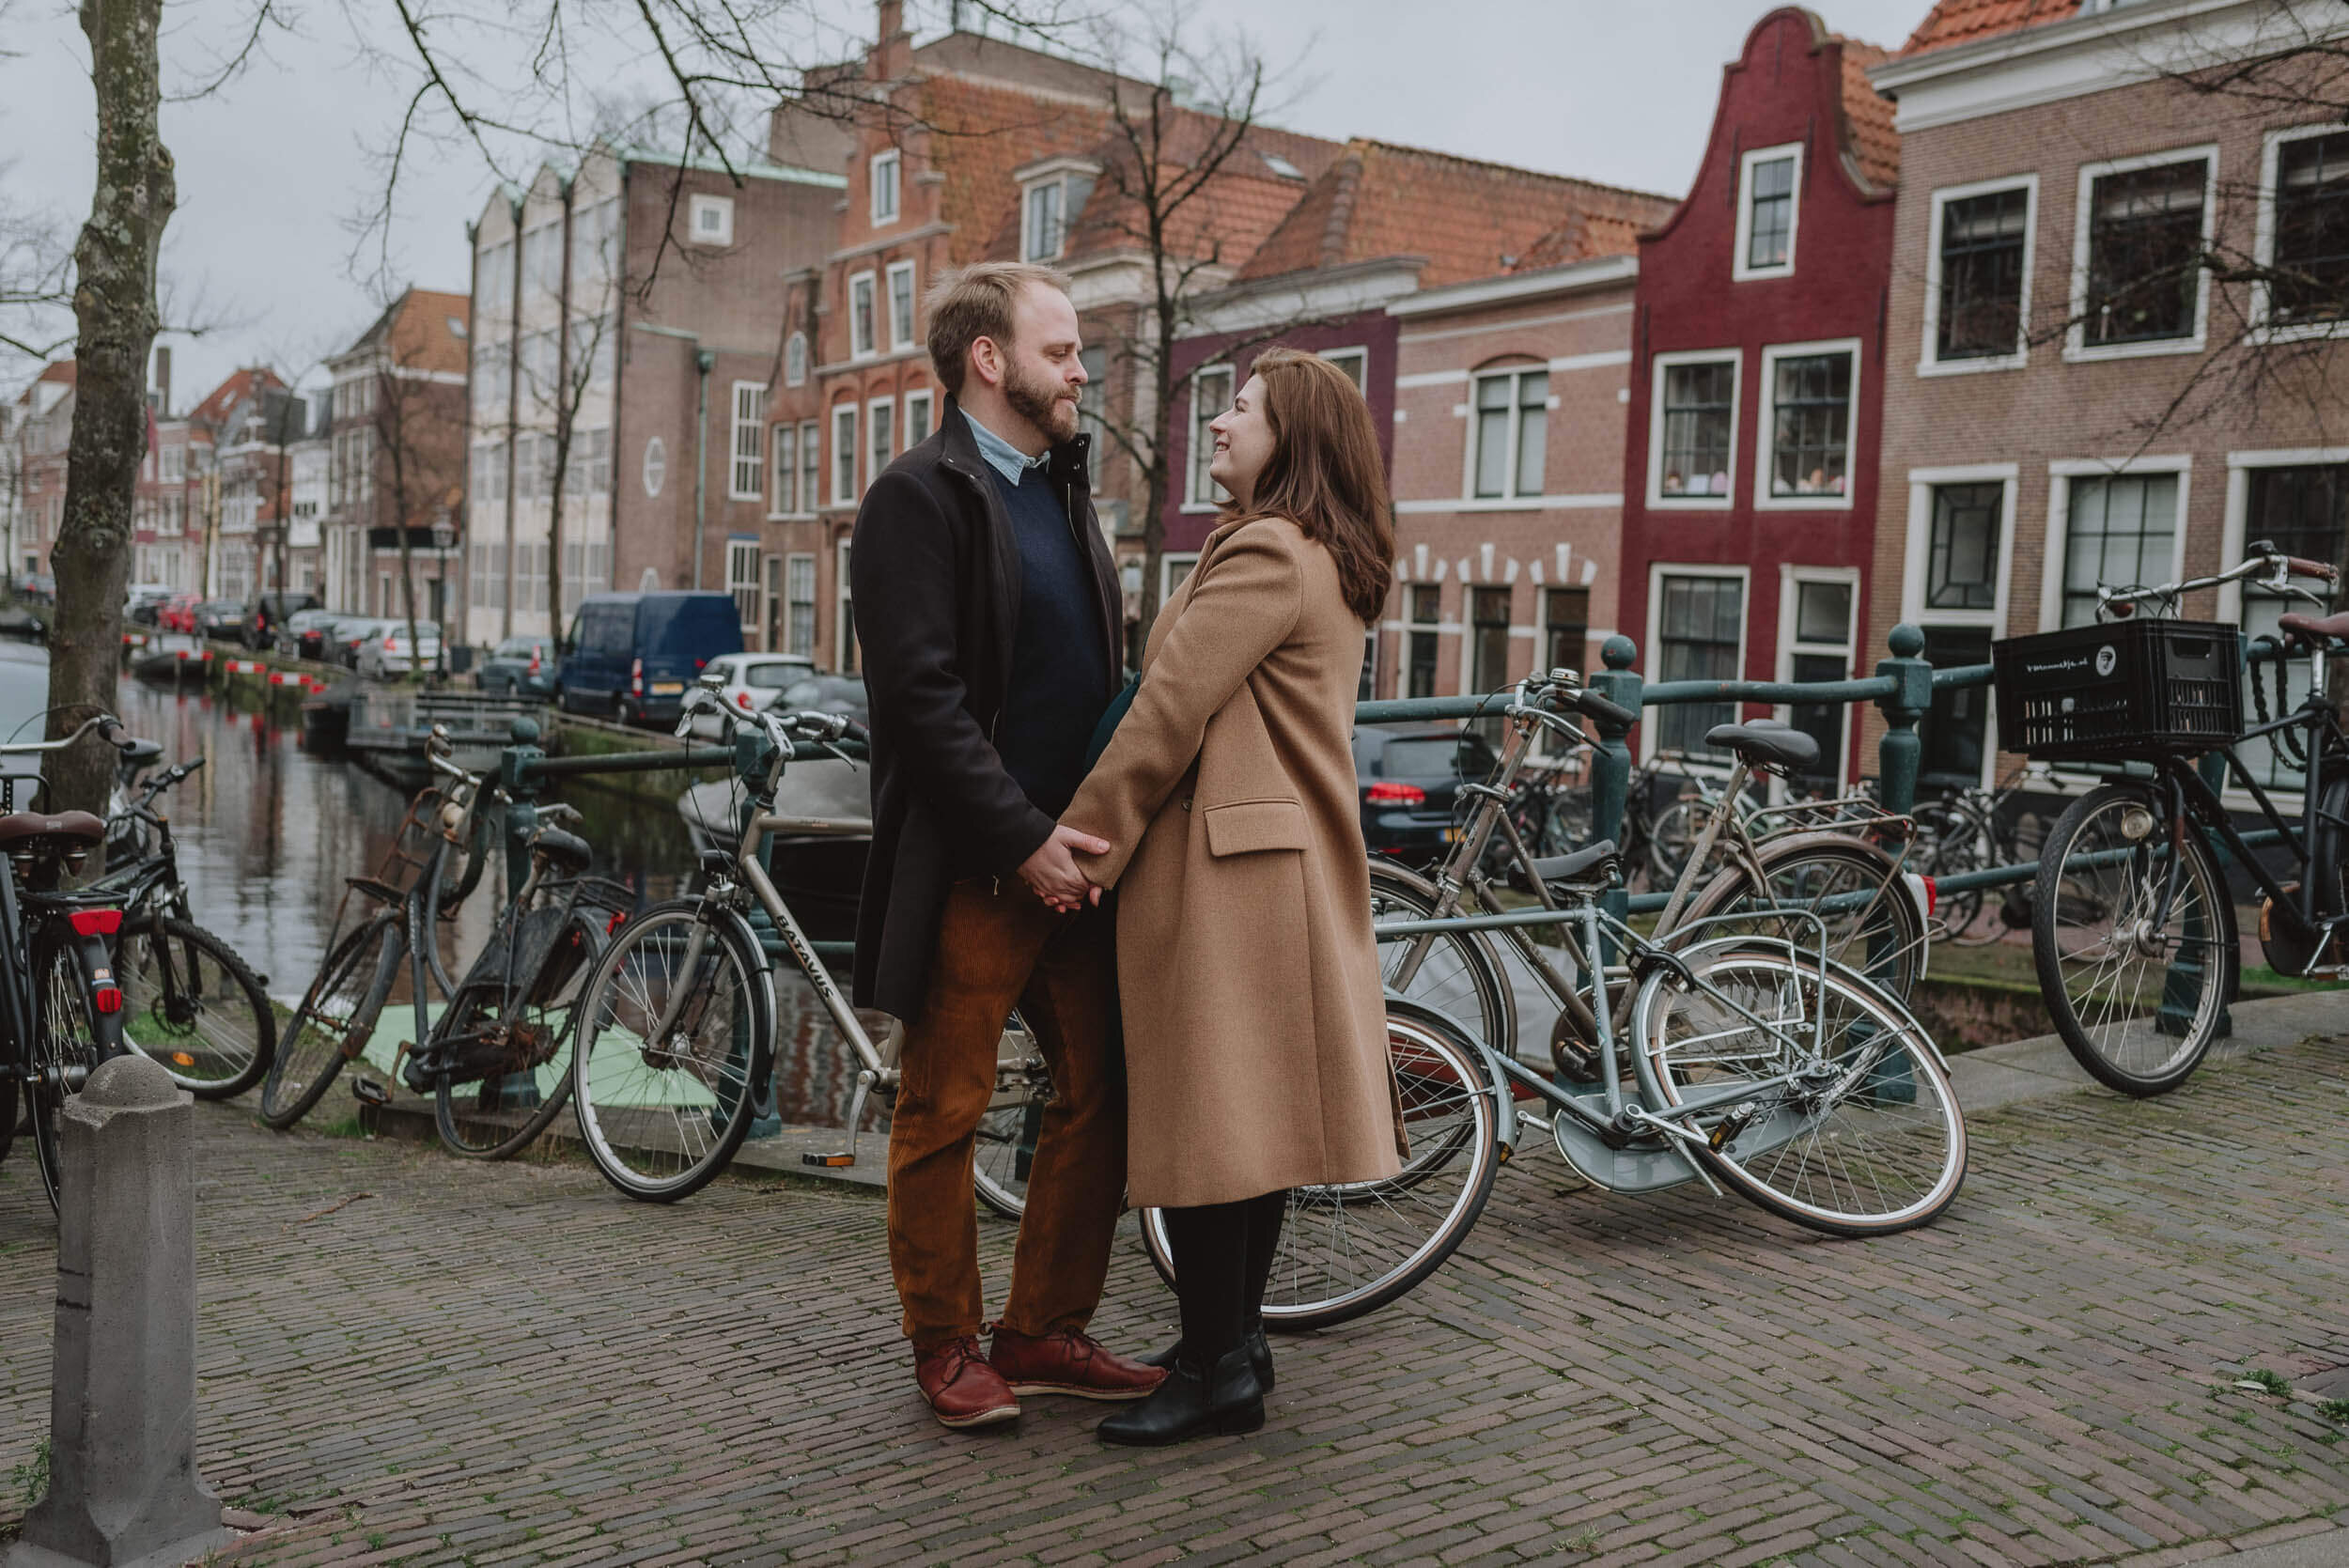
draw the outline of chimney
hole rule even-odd
[[[167,420],[171,414],[171,385],[172,349],[166,345],[155,347],[153,378],[157,419]]]
[[[904,0],[877,0],[879,45],[872,60],[877,81],[889,82],[900,80],[910,70],[910,34],[904,22]]]

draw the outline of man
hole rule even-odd
[[[1125,1181],[1127,1144],[1110,917],[1068,895],[1084,885],[1071,851],[1108,846],[1055,823],[1082,778],[1087,744],[1116,687],[1122,598],[1089,495],[1086,437],[1078,433],[1081,330],[1063,278],[1046,268],[985,262],[942,281],[928,299],[928,351],[947,397],[939,429],[870,484],[855,526],[850,570],[871,711],[874,836],[859,910],[854,983],[856,1001],[897,1015],[907,1026],[889,1155],[890,1255],[921,1391],[943,1424],[961,1429],[1014,1420],[1022,1392],[1121,1400],[1145,1397],[1164,1374],[1109,1352],[1082,1332],[1100,1297]],[[1007,1306],[984,1354],[972,1186],[973,1134],[992,1097],[999,1037],[1017,1006],[1047,1055],[1054,1088],[1034,1152]]]

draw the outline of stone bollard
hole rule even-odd
[[[151,1059],[133,1054],[103,1062],[59,1113],[63,1161],[52,1399],[51,1489],[25,1519],[6,1568],[80,1564],[130,1568],[185,1563],[226,1539],[218,1501],[194,1468],[196,1294],[194,1257],[192,1101]]]

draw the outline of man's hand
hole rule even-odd
[[[1077,864],[1073,853],[1106,854],[1112,846],[1106,841],[1064,825],[1058,825],[1050,838],[1019,867],[1019,875],[1047,906],[1062,912],[1075,911],[1089,902],[1097,903],[1100,890],[1093,886]]]

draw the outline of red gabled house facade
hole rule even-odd
[[[1835,679],[1871,661],[1860,642],[1874,554],[1884,354],[1899,152],[1890,102],[1874,91],[1863,71],[1886,52],[1830,33],[1812,11],[1789,6],[1764,16],[1725,70],[1711,136],[1688,194],[1662,225],[1640,238],[1624,480],[1620,629],[1639,642],[1639,667],[1649,679]],[[1735,704],[1674,706],[1655,710],[1636,739],[1641,751],[1702,751],[1705,729],[1740,715]],[[1857,777],[1857,729],[1842,706],[1779,711],[1821,739],[1823,777]]]

